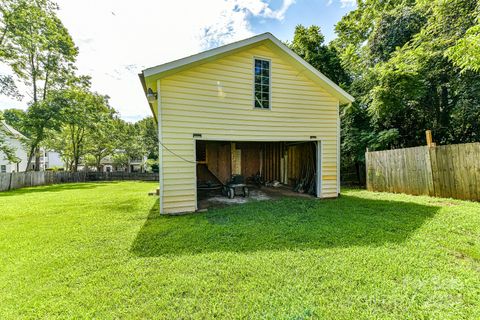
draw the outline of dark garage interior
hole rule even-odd
[[[273,188],[291,193],[316,195],[317,153],[317,146],[315,141],[295,142],[241,142],[196,140],[197,179],[197,192],[199,204],[204,204],[207,198],[220,195],[223,187],[230,184],[239,182],[245,184],[249,190],[261,189],[268,193],[268,188]],[[243,196],[242,190],[238,196]],[[205,205],[199,205],[200,209]]]

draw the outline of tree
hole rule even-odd
[[[398,49],[386,63],[375,67],[377,83],[371,90],[372,101],[370,108],[378,127],[396,126],[400,133],[398,142],[402,146],[414,146],[423,142],[423,134],[425,129],[433,129],[439,143],[454,143],[474,141],[480,132],[468,130],[464,131],[459,135],[455,133],[455,128],[462,123],[455,123],[456,117],[466,120],[463,107],[465,96],[472,105],[478,106],[480,102],[480,93],[473,90],[471,85],[480,82],[480,74],[472,72],[463,73],[445,57],[446,49],[454,45],[459,37],[463,37],[467,28],[475,23],[470,14],[476,9],[475,1],[460,1],[436,2],[428,6],[429,18],[421,31],[402,47]],[[470,127],[474,127],[475,123],[470,123]]]
[[[26,135],[25,129],[24,126],[26,116],[26,112],[24,110],[11,108],[12,109],[5,109],[3,112],[3,116],[5,120],[6,123],[14,128],[23,134]]]
[[[96,158],[90,154],[85,154],[87,155],[83,156],[82,161],[85,166],[88,169],[86,170],[90,170],[91,167],[96,167],[97,169],[97,171],[99,171],[98,169],[97,162]]]
[[[390,11],[380,13],[375,26],[369,38],[368,45],[371,63],[374,64],[380,62],[384,62],[391,58],[392,53],[398,48],[403,46],[412,39],[414,35],[418,33],[424,25],[426,21],[424,14],[419,10],[409,6],[402,6],[393,9]]]
[[[3,114],[0,111],[0,154],[3,154],[3,158],[8,161],[13,163],[17,163],[20,159],[17,158],[15,154],[15,149],[7,143],[7,139],[10,135],[10,133],[8,132],[3,124],[4,122]]]
[[[455,45],[449,48],[446,52],[446,56],[457,66],[461,68],[463,72],[470,71],[480,72],[480,25],[476,25],[467,30],[464,37],[458,39]],[[480,16],[477,20],[478,23],[480,23]]]
[[[20,100],[22,96],[18,91],[17,87],[11,75],[6,75],[0,74],[0,95],[2,95],[14,97]]]
[[[3,121],[23,134],[23,120],[25,116],[25,111],[18,109],[6,109],[0,115],[0,121]],[[3,152],[5,159],[12,163],[17,163],[21,161],[15,154],[15,149],[7,144],[5,140],[6,137],[10,136],[10,133],[6,130],[4,126],[0,125],[0,152]],[[23,144],[29,142],[22,139]]]
[[[118,126],[115,124],[120,120],[114,117],[113,108],[110,113],[106,112],[101,115],[102,119],[100,122],[95,124],[88,132],[86,137],[85,148],[86,156],[90,157],[90,164],[96,167],[98,172],[101,170],[101,161],[106,157],[113,155],[116,149],[118,149],[121,142],[118,138]]]
[[[61,105],[60,118],[61,125],[58,136],[56,134],[56,150],[61,152],[62,156],[69,160],[69,170],[76,172],[82,156],[87,155],[87,142],[89,135],[96,135],[107,134],[101,129],[104,129],[104,121],[111,118],[113,114],[113,110],[108,106],[108,97],[90,92],[88,87],[76,86],[59,92],[56,96],[56,104]],[[57,144],[61,141],[62,145]]]
[[[73,41],[67,30],[56,15],[58,8],[54,3],[48,0],[26,1],[19,0],[15,1],[7,1],[8,5],[2,7],[3,33],[2,37],[4,50],[3,59],[11,68],[15,75],[30,87],[33,103],[43,100],[47,97],[49,90],[63,84],[74,69],[73,64],[78,53]]]
[[[10,56],[10,49],[8,43],[7,33],[9,32],[9,27],[5,21],[5,17],[9,14],[12,9],[12,5],[16,2],[6,0],[0,4],[0,62],[4,62],[6,58]],[[9,96],[20,97],[17,87],[13,78],[11,75],[0,74],[0,94]]]
[[[292,42],[288,44],[292,50],[318,70],[320,71],[337,84],[343,86],[347,86],[350,82],[350,78],[343,68],[339,57],[335,48],[324,44],[324,38],[318,26],[311,26],[307,28],[301,25],[297,25],[295,29],[294,37]]]
[[[65,141],[66,137],[66,133],[59,130],[57,131],[49,131],[44,143],[45,147],[50,150],[54,150],[59,153],[60,157],[65,165],[65,170],[71,171],[73,167],[73,158],[72,149],[67,146]]]
[[[114,154],[112,158],[113,165],[118,168],[119,167],[124,168],[128,168],[130,163],[130,158],[124,153],[123,153],[118,152]]]
[[[57,94],[55,94],[46,99],[31,105],[28,109],[24,121],[23,127],[27,133],[29,140],[29,155],[27,164],[27,168],[29,168],[33,158],[35,155],[35,170],[39,171],[39,151],[41,144],[47,137],[47,135],[50,131],[59,130],[60,126],[60,112],[64,105],[59,100]]]
[[[140,132],[141,138],[145,146],[146,151],[149,159],[158,160],[158,145],[159,147],[158,138],[158,130],[157,125],[153,117],[149,116],[137,122],[136,125]]]
[[[75,69],[74,64],[78,51],[70,35],[56,14],[58,9],[57,5],[48,0],[29,1],[25,0],[5,0],[0,6],[1,17],[0,22],[0,55],[1,61],[7,64],[11,69],[16,77],[22,81],[29,89],[29,94],[32,99],[27,113],[26,126],[30,132],[31,143],[28,166],[36,154],[36,170],[39,170],[39,158],[38,154],[39,146],[45,137],[44,133],[50,128],[56,126],[50,121],[55,121],[55,113],[58,109],[48,110],[52,105],[49,100],[49,93],[53,90],[59,90],[68,86]],[[9,85],[9,89],[2,89],[10,92],[13,86]]]
[[[118,138],[121,143],[120,143],[118,147],[117,154],[121,154],[125,156],[123,159],[128,159],[127,165],[129,173],[131,169],[130,164],[131,160],[138,159],[142,159],[147,153],[147,148],[145,142],[143,138],[141,127],[139,124],[134,124],[128,123],[124,121],[117,121],[118,129]]]
[[[336,26],[338,37],[332,44],[339,54],[342,64],[352,81],[347,90],[357,99],[352,105],[342,108],[342,151],[343,163],[362,163],[365,148],[376,149],[417,146],[424,143],[424,130],[432,129],[437,143],[456,143],[478,141],[480,110],[480,75],[476,66],[478,26],[480,8],[477,1],[469,0],[435,1],[418,0],[380,1],[366,0],[358,2],[358,7],[346,15]]]

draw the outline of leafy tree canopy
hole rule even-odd
[[[335,81],[342,84],[356,99],[353,104],[341,107],[342,133],[342,164],[349,167],[362,165],[365,149],[385,149],[395,147],[410,147],[424,144],[425,130],[432,129],[436,143],[444,144],[480,141],[480,2],[475,0],[452,0],[448,1],[434,0],[396,0],[390,1],[358,0],[356,9],[348,13],[336,25],[337,38],[326,46],[318,27],[297,27],[291,48],[310,63]],[[328,65],[332,60],[340,63]]]
[[[341,62],[335,48],[324,44],[324,37],[318,26],[305,27],[299,24],[295,29],[294,37],[292,42],[288,43],[289,47],[301,57],[336,83],[344,87],[350,84],[350,78],[341,65]]]

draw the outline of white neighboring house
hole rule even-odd
[[[20,140],[27,139],[19,132],[2,120],[0,124],[1,128],[0,133],[5,136],[5,143],[12,147],[15,151],[15,154],[19,161],[18,163],[14,163],[10,162],[6,159],[6,155],[0,151],[0,173],[21,172],[26,171],[27,167],[28,157],[28,153],[25,147]]]
[[[130,172],[146,172],[147,168],[147,156],[143,156],[142,158],[132,159],[130,159]]]
[[[16,163],[9,162],[6,158],[4,153],[0,152],[0,173],[21,172],[27,171],[28,151],[26,147],[22,144],[21,140],[26,140],[27,138],[15,129],[2,120],[0,125],[2,126],[0,133],[5,136],[5,141],[10,147],[14,148],[16,157],[20,159],[20,162]],[[41,149],[40,166],[40,171],[43,171],[54,168],[64,168],[65,165],[61,158],[59,153],[54,151],[48,151],[44,149]],[[34,169],[34,158],[29,169]]]
[[[93,166],[88,167],[82,162],[78,167],[77,171],[85,171],[85,170],[89,171],[110,172],[147,172],[147,161],[148,157],[144,156],[137,159],[129,159],[129,164],[125,166],[119,166],[115,164],[114,157],[110,155],[103,158],[100,162],[100,170]],[[121,154],[125,152],[124,150],[115,150],[116,153]]]
[[[65,164],[61,158],[60,154],[59,153],[54,151],[50,151],[42,149],[42,154],[40,158],[40,170],[43,170],[42,171],[54,168],[60,168],[65,169]]]
[[[147,163],[147,155],[137,159],[129,159],[129,166],[124,167],[122,166],[116,166],[112,156],[108,156],[101,160],[102,172],[146,172],[147,166],[146,161]],[[123,150],[117,150],[116,153],[123,153]]]

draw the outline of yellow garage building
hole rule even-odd
[[[197,211],[197,187],[204,180],[214,180],[223,185],[235,174],[249,178],[256,176],[266,181],[275,181],[293,187],[308,183],[318,198],[337,197],[340,191],[340,134],[339,105],[351,103],[354,98],[297,55],[269,32],[260,35],[147,69],[139,75],[151,109],[158,124],[159,148],[160,212],[166,214]]]

